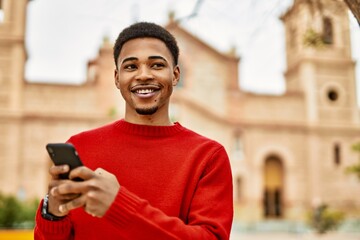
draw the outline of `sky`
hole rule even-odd
[[[109,37],[113,43],[121,30],[132,23],[139,21],[149,21],[163,25],[167,24],[169,11],[174,11],[177,19],[181,19],[181,26],[221,52],[226,52],[235,46],[237,54],[241,59],[239,67],[239,84],[244,90],[270,94],[280,94],[284,92],[285,88],[283,75],[286,69],[285,58],[285,44],[283,24],[279,18],[292,4],[294,0],[159,0],[155,1],[145,0],[134,0],[130,1],[118,0],[34,0],[29,3],[28,8],[26,42],[29,57],[27,63],[25,77],[29,82],[50,82],[78,84],[84,82],[86,74],[86,65],[89,60],[95,58],[104,37]],[[360,29],[355,20],[351,15],[350,27],[352,32],[353,56],[354,60],[360,61]],[[360,63],[357,68],[358,101],[360,104]]]

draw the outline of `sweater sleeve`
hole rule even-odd
[[[233,215],[232,180],[229,160],[224,149],[222,148],[213,154],[211,161],[209,161],[201,178],[200,178],[190,206],[187,223],[176,217],[167,216],[164,212],[150,205],[148,201],[140,198],[122,186],[114,202],[104,217],[119,229],[125,229],[125,235],[130,239],[148,239],[149,235],[154,239],[177,239],[186,240],[195,239],[199,240],[204,239],[229,239]]]
[[[37,211],[35,219],[36,223],[34,230],[34,239],[37,240],[53,239],[54,240],[72,240],[73,238],[72,231],[72,227],[70,217],[68,216],[61,220],[57,221],[52,221],[44,219],[41,215],[41,209],[43,202],[42,200]]]

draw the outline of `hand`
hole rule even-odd
[[[93,171],[84,166],[76,168],[70,172],[69,179],[78,178],[85,180],[81,182],[69,181],[63,182],[57,186],[51,189],[51,194],[56,197],[59,196],[73,196],[80,193],[80,196],[65,203],[60,204],[58,210],[61,214],[66,215],[70,210],[81,207],[89,214],[95,217],[102,217],[110,207],[114,200],[120,188],[120,185],[114,175],[100,168]]]
[[[49,197],[48,208],[48,212],[56,216],[63,216],[67,215],[67,213],[63,213],[59,211],[59,206],[65,203],[78,197],[79,197],[79,194],[68,194],[55,196],[51,193],[51,189],[71,180],[63,180],[59,178],[59,174],[66,173],[70,170],[68,165],[62,165],[60,166],[52,166],[49,170],[49,172],[52,177],[52,178],[49,185]]]

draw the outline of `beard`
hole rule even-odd
[[[157,112],[158,108],[156,105],[155,107],[147,108],[137,108],[135,109],[138,114],[141,115],[151,115]]]

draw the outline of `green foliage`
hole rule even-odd
[[[346,168],[346,172],[351,174],[355,174],[358,178],[360,181],[360,163],[357,165],[350,166]]]
[[[360,156],[359,159],[358,163],[350,166],[346,168],[346,172],[351,174],[355,174],[358,178],[360,181]],[[360,143],[359,143],[352,145],[352,149],[357,152],[360,153]]]
[[[356,143],[358,144],[354,144],[352,147],[353,150],[359,152],[360,154],[360,143]]]
[[[116,107],[111,107],[108,111],[108,116],[113,118],[116,117],[117,113],[117,111]]]
[[[324,47],[324,42],[321,34],[320,34],[313,29],[311,28],[305,32],[303,39],[303,42],[305,46],[319,48]]]
[[[324,204],[322,204],[313,211],[310,218],[310,225],[317,233],[322,234],[323,234],[331,230],[335,230],[343,221],[345,216],[343,212],[338,211],[334,210],[330,210],[328,206]]]
[[[19,201],[16,197],[0,194],[0,228],[32,228],[34,225],[34,221],[37,208],[39,204],[39,200],[35,200],[27,202],[23,202]]]

